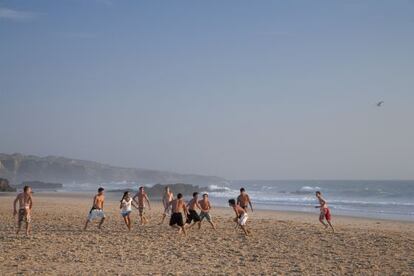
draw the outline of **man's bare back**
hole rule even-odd
[[[102,195],[96,194],[98,195],[95,195],[94,199],[93,208],[96,209],[103,209],[105,197],[106,196]]]
[[[186,207],[184,201],[181,199],[175,199],[170,203],[172,207],[172,212],[175,213],[181,213],[185,211],[186,209]]]

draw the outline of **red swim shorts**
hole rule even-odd
[[[325,208],[324,211],[325,215],[325,219],[328,221],[332,220],[331,219],[331,214],[329,208]]]

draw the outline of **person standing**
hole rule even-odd
[[[163,216],[162,214],[162,219],[160,223],[161,224],[163,223],[166,217],[166,216],[171,214],[171,205],[169,204],[173,199],[173,192],[171,191],[170,190],[168,186],[166,186],[165,189],[162,200],[163,205],[164,209]]]
[[[237,198],[237,204],[241,207],[247,212],[248,208],[248,205],[250,205],[251,210],[253,213],[253,209],[251,201],[249,196],[246,192],[244,188],[241,188],[240,190],[240,194]]]
[[[216,229],[216,227],[213,221],[212,220],[210,213],[210,211],[212,207],[210,202],[209,201],[208,194],[203,194],[202,199],[198,202],[200,207],[201,207],[200,217],[200,221],[199,228],[201,228],[201,223],[203,219],[206,219],[210,224],[215,231]]]
[[[148,223],[148,220],[145,215],[145,201],[148,205],[148,208],[151,209],[150,204],[149,198],[148,197],[144,190],[144,187],[140,186],[142,187],[139,187],[139,191],[137,193],[133,198],[134,201],[138,204],[138,208],[139,212],[141,226]]]
[[[22,222],[25,222],[26,230],[26,236],[30,235],[31,229],[31,213],[33,205],[32,190],[30,186],[24,186],[23,191],[23,192],[18,194],[15,199],[13,205],[14,210],[13,214],[14,216],[18,215],[18,227],[16,233],[18,235],[21,229]],[[19,204],[19,210],[16,209],[17,201]]]
[[[243,208],[239,205],[235,203],[237,202],[233,199],[231,199],[227,202],[229,202],[229,206],[232,207],[236,215],[236,216],[234,220],[241,228],[247,237],[250,233],[250,232],[246,227],[246,223],[248,219],[248,217],[247,213],[244,208]]]
[[[123,196],[120,202],[120,204],[121,214],[127,227],[130,232],[132,222],[131,224],[130,214],[132,211],[132,206],[133,206],[138,209],[138,208],[133,201],[133,200],[128,191],[126,191]]]
[[[194,192],[193,194],[193,198],[187,203],[188,213],[186,221],[186,224],[190,225],[189,226],[189,228],[193,227],[194,225],[198,223],[200,229],[201,220],[199,215],[196,210],[196,208],[201,209],[201,207],[198,202],[198,192]],[[193,220],[194,222],[195,223],[191,224]]]
[[[177,193],[177,198],[173,200],[168,204],[171,205],[172,210],[172,214],[171,216],[169,225],[174,228],[179,228],[178,232],[180,235],[181,231],[184,235],[186,235],[185,226],[182,213],[183,213],[183,211],[186,216],[188,215],[186,205],[182,197],[183,197],[181,193],[179,193],[178,195]]]
[[[101,219],[97,229],[101,229],[101,227],[106,217],[104,212],[103,210],[105,198],[104,193],[104,188],[100,187],[98,190],[98,193],[94,196],[92,208],[91,208],[86,222],[84,228],[84,230],[86,230],[88,226],[89,222],[93,221],[94,219],[99,218]]]
[[[328,224],[331,227],[332,231],[333,232],[334,232],[334,228],[331,223],[331,214],[326,201],[322,196],[320,191],[316,191],[316,196],[319,202],[319,206],[315,206],[315,208],[320,208],[320,212],[319,221],[326,227],[324,228],[328,228]],[[324,220],[325,218],[327,223],[324,222]]]

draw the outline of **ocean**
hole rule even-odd
[[[361,217],[414,221],[414,181],[373,181],[355,180],[351,181],[335,180],[243,180],[239,181],[231,181],[215,185],[210,185],[208,191],[213,205],[226,207],[228,199],[238,197],[240,187],[244,187],[249,195],[256,209],[278,210],[308,212],[318,214],[319,210],[314,208],[318,203],[314,192],[320,190],[327,201],[333,215],[343,215]],[[64,184],[64,191],[93,192],[99,187],[95,184]],[[138,184],[133,182],[102,183],[107,189],[121,189],[132,188],[136,189]]]
[[[254,180],[246,181],[231,181],[224,187],[211,187],[210,197],[214,203],[225,206],[227,199],[237,197],[240,187],[244,187],[250,196],[255,208],[260,209],[281,210],[318,213],[318,209],[313,208],[318,204],[314,191],[320,190],[327,201],[333,215],[337,214],[349,216],[414,221],[414,181],[362,181],[326,180],[322,181],[314,180]],[[213,192],[216,188],[217,192]]]

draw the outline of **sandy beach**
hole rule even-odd
[[[333,216],[333,222],[336,228],[335,235],[318,223],[318,214],[309,214],[289,212],[257,211],[250,213],[249,226],[253,233],[251,237],[246,238],[239,229],[235,229],[232,219],[233,215],[231,208],[215,208],[211,213],[218,226],[217,232],[213,231],[206,221],[200,230],[192,228],[187,236],[177,235],[175,230],[170,229],[166,220],[163,225],[158,225],[162,212],[160,203],[154,203],[151,210],[146,211],[151,220],[148,226],[138,226],[138,211],[133,211],[133,230],[128,232],[119,213],[119,203],[115,200],[107,200],[105,207],[107,218],[102,230],[98,230],[95,223],[86,231],[81,231],[91,204],[93,194],[88,195],[56,194],[34,194],[33,226],[32,237],[15,236],[15,220],[12,215],[13,194],[0,197],[0,275],[31,274],[75,274],[120,275],[139,274],[220,275],[234,274],[345,275],[359,274],[368,275],[414,275],[414,223]]]

